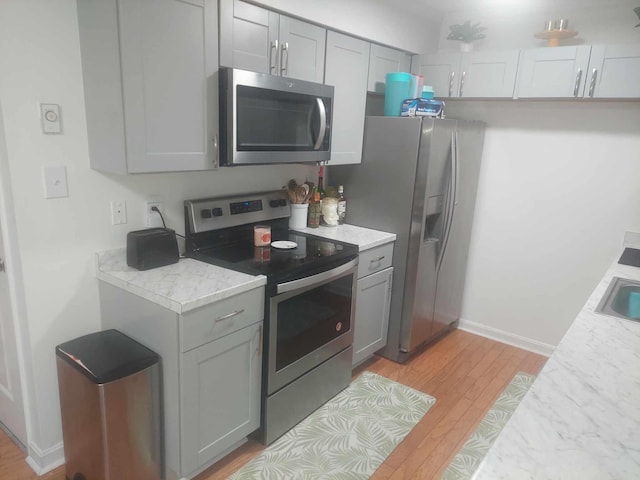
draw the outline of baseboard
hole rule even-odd
[[[533,340],[502,330],[464,319],[460,319],[458,328],[465,331],[497,341],[548,357],[553,354],[555,347],[545,343]]]
[[[63,446],[62,441],[53,446],[43,450],[32,442],[29,442],[28,448],[29,454],[26,460],[27,464],[40,476],[64,464],[65,462]]]

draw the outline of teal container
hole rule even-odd
[[[403,101],[411,96],[410,91],[412,76],[410,73],[402,72],[392,72],[385,75],[385,88],[384,111],[384,116],[400,116]]]
[[[628,308],[628,317],[636,319],[640,319],[640,292],[633,291],[629,293]]]
[[[434,97],[434,91],[432,86],[423,86],[421,97],[425,99],[433,99]]]

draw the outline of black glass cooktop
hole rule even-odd
[[[263,247],[253,247],[253,241],[248,240],[215,247],[203,248],[188,254],[193,258],[212,264],[253,275],[266,275],[269,282],[277,282],[299,278],[332,268],[358,256],[358,247],[354,245],[335,241],[307,234],[287,231],[283,232],[274,231],[272,235],[272,241],[283,241],[295,242],[297,247],[289,249],[279,249],[271,246]]]

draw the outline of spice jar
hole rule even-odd
[[[338,199],[331,197],[325,197],[322,201],[322,224],[328,226],[338,226],[338,213],[337,211]]]
[[[321,211],[320,192],[316,191],[308,207],[308,227],[315,228],[320,227],[321,215]]]

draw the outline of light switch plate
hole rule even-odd
[[[40,104],[40,107],[43,133],[48,134],[62,134],[61,113],[60,106],[56,104]]]
[[[45,198],[49,199],[54,198],[61,198],[68,197],[68,191],[66,173],[66,166],[47,166],[43,168],[43,173],[45,193]]]
[[[111,209],[112,225],[117,225],[126,224],[127,222],[126,202],[123,200],[111,200]]]

